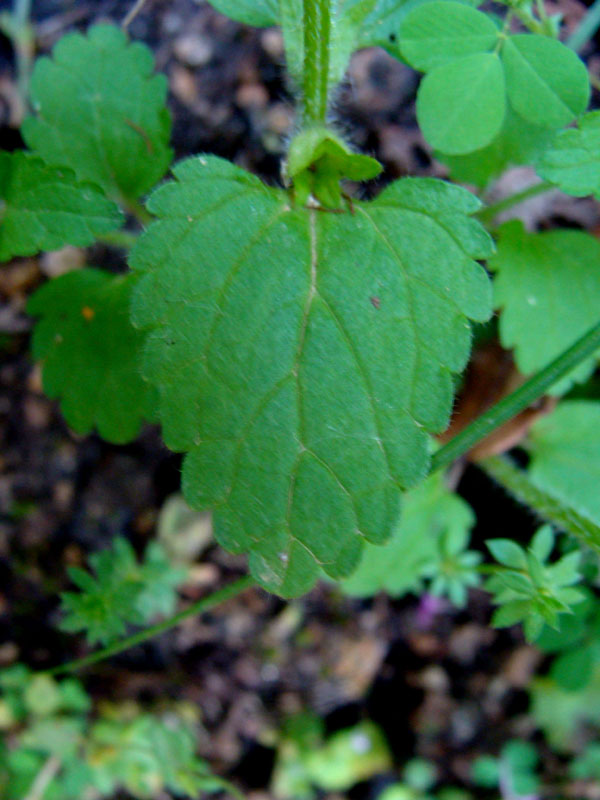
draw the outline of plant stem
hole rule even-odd
[[[152,216],[146,209],[144,205],[135,199],[123,199],[121,204],[132,216],[136,218],[139,223],[144,226],[152,222],[154,218]]]
[[[304,122],[307,126],[326,122],[328,107],[329,73],[329,60],[331,25],[330,0],[303,0],[304,4],[303,24],[304,28],[304,54],[303,77],[304,109]]]
[[[30,21],[31,7],[31,0],[14,0],[12,19],[10,23],[10,30],[6,32],[12,40],[15,53],[17,80],[17,89],[23,115],[25,114],[28,108],[28,102],[29,86],[34,47],[34,36]]]
[[[121,248],[127,250],[132,248],[136,242],[138,238],[137,234],[126,231],[114,231],[95,236],[98,241],[111,246]]]
[[[562,501],[534,485],[531,481],[527,473],[513,465],[507,458],[496,456],[481,461],[477,464],[485,473],[501,485],[510,494],[517,500],[532,509],[538,516],[579,539],[586,546],[600,553],[600,528],[592,521],[570,507]]]
[[[238,580],[191,605],[186,609],[159,623],[149,627],[131,636],[84,657],[42,672],[47,675],[54,676],[67,673],[72,673],[90,665],[97,663],[142,643],[176,626],[189,617],[203,613],[240,594],[256,584],[252,576],[246,576]]]
[[[580,52],[591,38],[594,36],[600,24],[600,0],[595,0],[592,6],[588,8],[583,18],[574,32],[566,39],[565,44],[576,52]]]
[[[466,453],[494,430],[524,410],[546,393],[548,389],[582,362],[594,354],[600,347],[600,322],[546,367],[516,390],[485,412],[445,445],[433,454],[430,473],[446,467],[455,460]]]
[[[541,181],[528,187],[484,208],[476,214],[479,220],[483,223],[491,222],[497,215],[531,198],[556,188],[553,184],[545,181]]]

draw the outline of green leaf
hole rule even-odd
[[[446,487],[442,475],[435,474],[406,494],[404,498],[401,518],[388,541],[382,545],[366,544],[361,562],[352,575],[341,583],[342,590],[349,595],[366,597],[383,590],[393,596],[399,596],[420,590],[429,567],[436,564],[441,540],[449,532],[465,536],[472,526],[474,519],[471,509],[461,498]]]
[[[590,723],[596,726],[600,724],[600,668],[596,664],[590,681],[583,690],[576,692],[566,691],[549,678],[535,678],[529,689],[531,701],[530,712],[537,724],[542,730],[551,748],[558,753],[568,753],[576,749],[577,744],[576,735],[578,727],[585,723]]]
[[[568,504],[600,525],[600,463],[598,457],[600,450],[600,403],[580,400],[562,402],[552,414],[537,421],[531,429],[528,447],[532,457],[529,472],[534,483]]]
[[[563,690],[574,692],[580,691],[588,685],[592,677],[596,654],[594,646],[586,645],[561,654],[553,663],[550,672],[552,678]]]
[[[248,25],[259,27],[265,27],[278,24],[279,20],[279,0],[209,0],[210,4],[217,10],[230,18]]]
[[[56,250],[67,244],[86,246],[92,244],[96,236],[114,230],[122,225],[123,219],[117,207],[94,186],[77,182],[74,174],[69,169],[48,167],[41,160],[23,152],[8,153],[0,152],[0,261],[6,261],[15,256],[32,255],[42,250]]]
[[[502,59],[506,76],[506,88],[509,100],[516,112],[533,124],[551,128],[558,128],[568,123],[585,111],[589,100],[590,90],[588,74],[584,64],[573,51],[555,39],[533,34],[517,34],[507,38],[502,48]]]
[[[70,592],[61,594],[62,609],[65,614],[60,626],[64,630],[71,632],[85,631],[90,645],[98,642],[106,644],[121,637],[127,630],[128,625],[149,623],[157,614],[168,615],[173,613],[177,600],[176,588],[186,576],[185,571],[170,565],[158,543],[151,544],[147,549],[143,561],[139,563],[131,546],[124,538],[115,538],[111,548],[93,554],[89,560],[94,575],[79,568],[69,568],[69,575],[79,589],[80,593]]]
[[[117,276],[101,270],[87,268],[68,273],[47,283],[30,298],[27,308],[29,313],[40,318],[34,330],[32,348],[34,358],[42,362],[43,387],[48,397],[60,399],[62,412],[70,425],[77,433],[86,434],[96,427],[101,436],[111,442],[124,443],[136,437],[143,421],[153,418],[154,393],[139,373],[139,361],[143,337],[132,327],[129,317],[129,304],[135,279],[131,276]]]
[[[571,128],[559,132],[549,148],[543,152],[537,166],[537,170],[540,176],[556,185],[565,193],[576,196],[596,195],[600,197],[600,111],[585,114],[579,121],[578,128]]]
[[[401,29],[400,50],[402,55],[411,66],[423,72],[428,72],[462,56],[485,52],[492,49],[498,39],[498,28],[489,16],[462,3],[442,0],[433,0],[412,10],[403,23]]]
[[[473,184],[479,187],[485,187],[509,167],[532,164],[550,143],[555,135],[553,130],[534,125],[525,121],[507,104],[505,119],[501,131],[491,143],[485,147],[464,155],[451,156],[442,152],[436,152],[436,157],[449,167],[451,176],[455,181]]]
[[[504,565],[519,570],[526,569],[527,563],[525,551],[516,543],[508,539],[496,539],[485,542],[495,560]]]
[[[489,260],[489,266],[496,274],[494,285],[495,304],[500,310],[500,335],[503,346],[514,349],[515,359],[520,371],[526,375],[538,372],[593,326],[598,320],[600,304],[600,244],[596,238],[582,231],[570,230],[558,230],[541,233],[527,233],[520,221],[512,221],[500,227],[497,253]],[[564,393],[573,382],[587,379],[594,367],[595,359],[588,359],[553,387],[552,393]]]
[[[421,82],[417,99],[417,116],[423,134],[431,146],[451,155],[460,155],[486,146],[497,136],[502,127],[505,114],[505,93],[504,74],[499,57],[493,53],[477,53],[451,61],[429,72]]]
[[[171,124],[165,102],[167,83],[164,75],[153,75],[153,55],[142,43],[129,43],[124,32],[116,26],[99,25],[91,28],[86,36],[74,32],[62,37],[54,49],[52,58],[42,58],[36,63],[31,82],[31,99],[37,114],[24,121],[22,131],[27,145],[49,164],[72,167],[79,179],[95,182],[112,198],[127,203],[143,195],[163,177],[172,159],[172,152],[168,146]]]
[[[400,28],[406,16],[414,9],[432,0],[377,0],[373,9],[364,20],[359,34],[358,47],[380,46],[388,50],[393,56],[398,57],[398,42]],[[464,4],[475,6],[480,4],[475,0],[469,1]]]
[[[229,550],[250,553],[250,570],[265,586],[286,596],[305,593],[317,579],[320,565],[333,578],[347,575],[357,564],[364,541],[382,542],[390,535],[399,511],[401,489],[424,478],[429,460],[426,431],[444,430],[452,404],[452,373],[463,368],[471,345],[467,317],[484,320],[489,314],[489,283],[475,260],[490,252],[490,240],[480,225],[466,216],[478,208],[478,201],[465,190],[432,180],[406,179],[391,185],[372,203],[354,203],[354,213],[330,214],[291,206],[288,196],[225,161],[209,156],[187,160],[175,168],[176,181],[158,189],[148,206],[158,217],[132,251],[132,266],[141,275],[133,300],[134,323],[149,330],[143,372],[159,391],[159,414],[168,447],[187,452],[183,477],[184,495],[193,508],[214,508],[216,539]]]

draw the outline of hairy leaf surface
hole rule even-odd
[[[559,132],[552,144],[543,154],[538,164],[538,173],[545,179],[555,184],[565,193],[576,196],[595,195],[600,198],[600,111],[585,114],[580,120],[577,128],[572,128]]]
[[[38,60],[31,80],[31,97],[37,115],[25,120],[22,129],[27,144],[49,164],[72,167],[78,177],[98,184],[111,197],[118,200],[134,200],[148,191],[162,178],[171,161],[172,152],[168,146],[171,124],[165,104],[167,82],[164,75],[153,75],[153,54],[141,43],[129,43],[125,34],[117,26],[99,25],[91,28],[86,36],[76,33],[64,36],[55,47],[52,57]]]
[[[34,358],[41,361],[44,390],[49,397],[60,399],[61,410],[70,426],[78,433],[87,434],[95,427],[103,438],[116,443],[124,443],[136,437],[143,421],[152,417],[151,403],[153,392],[140,375],[139,364],[142,336],[132,327],[129,317],[129,307],[134,280],[132,276],[116,276],[101,270],[85,268],[51,280],[33,295],[28,304],[28,313],[40,317],[33,334],[32,349]]]
[[[384,590],[393,596],[400,596],[409,592],[420,592],[429,567],[436,559],[441,537],[450,532],[466,535],[474,523],[474,515],[467,503],[447,488],[441,475],[434,475],[405,495],[401,517],[390,538],[385,544],[378,546],[367,543],[360,563],[356,571],[342,582],[343,591],[353,596],[367,597]]]
[[[532,460],[529,471],[533,481],[542,489],[549,492],[579,512],[591,518],[596,524],[600,525],[600,463],[598,457],[600,450],[600,402],[574,400],[561,402],[553,413],[537,421],[531,429],[529,449],[532,456]]]
[[[488,265],[497,273],[494,283],[495,305],[501,309],[500,324],[501,341],[505,347],[515,349],[516,363],[523,374],[528,375],[541,369],[577,340],[598,321],[600,305],[600,244],[596,238],[582,231],[564,230],[530,234],[526,232],[519,221],[512,221],[500,227],[498,249]],[[574,380],[586,380],[593,368],[595,359],[588,359],[554,387],[553,392],[563,393]]]
[[[389,186],[374,203],[354,203],[354,213],[335,214],[291,207],[287,193],[269,188],[237,167],[211,156],[181,162],[175,169],[177,181],[158,189],[148,203],[157,218],[132,251],[132,267],[142,274],[133,301],[134,324],[149,330],[143,370],[160,394],[159,413],[166,442],[172,449],[187,451],[183,479],[185,497],[194,508],[215,508],[216,539],[229,550],[250,553],[251,572],[267,587],[284,595],[298,595],[312,587],[321,566],[332,578],[348,574],[356,566],[364,541],[382,542],[389,536],[398,515],[401,489],[423,479],[428,463],[427,431],[442,431],[447,424],[453,396],[452,373],[463,369],[471,346],[468,318],[487,319],[490,305],[489,282],[482,268],[472,260],[490,253],[492,243],[482,227],[467,216],[478,208],[478,201],[466,191],[432,179],[406,179]]]
[[[46,166],[40,159],[22,152],[8,153],[0,152],[0,261],[5,261],[14,256],[32,255],[42,250],[55,250],[67,244],[82,246],[90,245],[97,235],[111,231],[121,226],[123,222],[119,209],[94,186],[77,182],[74,174],[68,168],[58,169]]]

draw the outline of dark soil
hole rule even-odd
[[[220,773],[234,779],[241,788],[265,797],[274,758],[263,732],[279,727],[286,714],[307,707],[324,716],[330,731],[367,717],[382,725],[399,765],[416,754],[435,760],[444,782],[465,784],[472,759],[481,752],[496,753],[505,740],[532,734],[524,687],[541,660],[536,652],[524,644],[519,633],[489,629],[490,606],[483,592],[473,592],[467,610],[458,611],[443,602],[434,613],[415,597],[396,602],[383,596],[362,602],[345,598],[333,588],[322,586],[295,604],[297,619],[287,622],[285,604],[257,589],[157,639],[87,671],[86,684],[97,697],[134,698],[149,702],[170,696],[199,704],[208,734],[200,749]],[[39,373],[28,358],[29,321],[22,310],[27,296],[49,273],[48,259],[18,259],[0,272],[0,667],[19,660],[39,669],[85,654],[84,640],[57,631],[58,593],[67,588],[66,565],[83,563],[87,553],[106,546],[117,534],[126,535],[140,552],[152,534],[161,505],[179,486],[180,458],[164,449],[157,429],[146,429],[138,441],[126,447],[110,446],[93,436],[82,439],[69,432],[55,405],[41,394]],[[284,77],[281,39],[275,31],[246,29],[220,16],[204,3],[187,0],[150,0],[131,26],[131,34],[154,48],[158,67],[169,75],[176,158],[203,151],[229,158],[273,183],[279,181],[279,160],[294,124],[292,95]],[[444,175],[414,124],[415,73],[380,50],[357,53],[346,86],[339,92],[339,121],[357,146],[381,159],[388,180],[404,174]],[[507,534],[528,541],[535,522],[471,467],[457,486],[478,514],[475,542]],[[34,13],[39,53],[47,52],[65,31],[103,20],[119,21],[129,10],[132,0],[35,0]],[[194,599],[245,572],[245,562],[212,546],[197,580],[185,588],[186,599]],[[11,123],[12,54],[8,40],[0,38],[0,145],[7,150],[21,146],[20,137]],[[570,224],[587,224],[596,210],[575,211],[575,203],[561,212]],[[120,268],[116,255],[97,246],[92,262]],[[561,9],[574,24],[583,11],[579,2],[566,0]],[[374,785],[362,785],[351,797],[372,797]]]

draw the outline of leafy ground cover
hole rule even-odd
[[[309,796],[315,785],[330,793],[354,789],[359,797],[383,788],[395,797],[418,797],[453,785],[474,793],[533,795],[541,785],[556,793],[574,796],[595,779],[595,754],[584,746],[595,730],[594,616],[583,608],[577,618],[577,672],[589,675],[574,695],[561,676],[574,670],[553,658],[571,645],[547,641],[547,657],[525,644],[517,630],[490,631],[490,602],[460,576],[472,576],[473,555],[463,547],[473,519],[454,497],[453,529],[442,532],[411,573],[428,591],[421,600],[372,598],[378,587],[354,587],[355,601],[326,586],[287,607],[257,590],[158,640],[95,669],[86,685],[96,703],[110,695],[119,705],[111,720],[122,719],[131,700],[155,715],[125,730],[134,740],[162,742],[169,699],[187,700],[199,713],[190,720],[201,755],[247,792]],[[194,516],[186,522],[191,551],[178,554],[162,508],[179,483],[180,460],[164,451],[153,430],[145,430],[140,441],[121,449],[70,434],[40,390],[39,377],[27,357],[25,302],[30,290],[80,255],[71,249],[56,256],[18,261],[2,273],[4,360],[0,374],[3,396],[2,557],[3,665],[19,660],[40,667],[74,656],[73,640],[52,628],[59,610],[48,598],[70,589],[66,629],[76,630],[90,622],[73,589],[109,586],[114,570],[131,578],[114,601],[121,614],[108,620],[118,627],[171,607],[175,584],[189,601],[245,570],[243,562],[208,543],[204,518]],[[276,34],[240,28],[204,6],[180,3],[163,10],[149,9],[135,21],[132,33],[154,44],[159,65],[169,74],[177,156],[199,149],[228,157],[273,181],[282,144],[292,124],[280,68],[281,44]],[[415,74],[379,50],[355,58],[346,112],[357,143],[380,157],[392,176],[414,173],[425,176],[446,174],[415,129]],[[456,478],[461,495],[478,513],[473,543],[517,537],[524,549],[510,553],[497,544],[498,557],[508,571],[523,559],[537,526],[489,483],[468,470]],[[60,689],[44,687],[62,699],[40,708],[33,689],[22,691],[19,675],[4,692],[38,736],[38,750],[48,746],[37,722],[68,716],[68,730],[80,725],[86,703],[66,703]],[[551,229],[558,220],[592,231],[599,221],[594,203],[564,199],[559,207],[551,197],[527,211],[529,222]],[[485,385],[491,374],[498,384],[496,350],[483,336],[463,403],[475,404],[504,387]],[[551,355],[552,337],[523,342],[507,315],[499,336],[525,370]],[[554,479],[544,471],[544,453],[563,442],[559,419],[538,422],[532,436],[531,473],[544,487]],[[564,291],[564,287],[548,287],[535,269],[538,249],[553,248],[568,260],[582,233],[547,233],[530,246],[531,279],[536,291]],[[114,291],[117,305],[126,286],[108,274],[115,268],[110,249],[96,246],[90,291]],[[515,223],[507,223],[495,263],[497,274],[506,276],[500,301],[510,303],[511,276],[502,259],[507,250],[528,248],[527,234]],[[145,545],[160,517],[169,556],[189,566],[185,577],[171,575]],[[68,22],[50,3],[37,9],[40,46],[47,50]],[[93,579],[82,577],[87,553],[106,546],[119,534],[133,540],[138,557],[121,546],[112,562],[95,559]],[[126,759],[95,778],[114,793],[118,786],[141,792],[130,771],[140,768]],[[56,341],[56,324],[64,341],[71,333],[70,320],[53,318],[51,301],[34,347],[45,353]],[[107,3],[76,9],[78,26],[125,13],[128,4]],[[125,186],[100,177],[108,191],[132,201],[151,177],[130,175]],[[580,405],[579,425],[568,433],[593,442],[594,422]],[[139,584],[166,571],[162,595],[145,598]],[[25,136],[43,146],[54,121],[45,118]],[[164,771],[149,790],[180,791],[182,784]],[[551,546],[542,532],[531,547],[543,568]],[[57,395],[69,352],[55,353]],[[561,324],[574,339],[581,321],[559,318],[550,328]],[[85,748],[112,734],[93,727]],[[37,774],[45,762],[19,764],[23,775]],[[448,567],[437,587],[430,579],[440,561]],[[77,427],[81,434],[102,421],[86,416]],[[416,497],[413,514],[427,513],[427,497]],[[96,619],[98,641],[115,634]],[[185,435],[185,419],[174,419],[175,435]],[[185,731],[174,746],[186,755]],[[485,30],[477,46],[487,56]],[[532,739],[538,748],[511,746]],[[585,236],[585,247],[593,251],[596,242]],[[124,419],[127,432],[140,421]],[[188,772],[202,769],[189,758]],[[587,496],[581,477],[573,482]],[[92,397],[84,411],[94,416]],[[305,248],[307,233],[295,236]],[[288,721],[304,713],[303,724]],[[433,76],[435,64],[422,65]]]

